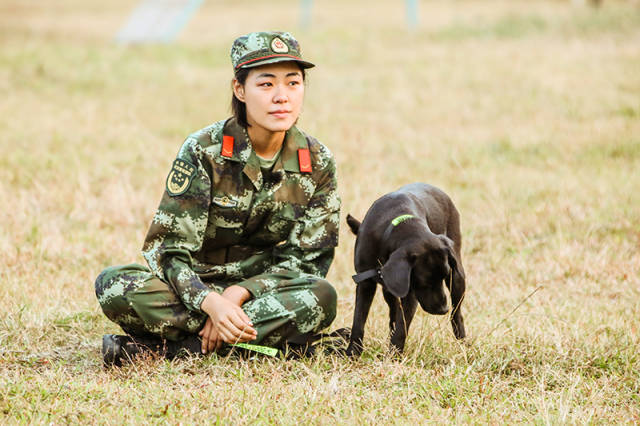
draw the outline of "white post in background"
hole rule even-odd
[[[168,43],[174,41],[205,0],[142,0],[130,15],[127,21],[116,36],[117,41],[124,43]]]
[[[313,0],[301,0],[301,26],[303,29],[311,27]]]
[[[418,0],[406,0],[406,15],[408,28],[412,30],[417,28],[418,24]]]

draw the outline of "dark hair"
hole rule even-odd
[[[231,107],[231,111],[238,124],[245,128],[250,126],[247,121],[246,111],[246,107],[245,103],[239,100],[232,91]],[[235,79],[244,87],[246,80],[251,68],[241,68],[235,72]],[[305,81],[306,75],[304,68],[300,67],[301,72],[303,81]]]

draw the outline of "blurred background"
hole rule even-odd
[[[144,261],[139,252],[176,152],[187,134],[229,116],[231,69],[228,49],[237,35],[264,29],[291,31],[301,43],[304,56],[318,65],[309,72],[304,110],[298,126],[330,147],[338,162],[343,224],[347,212],[361,219],[374,199],[408,182],[428,182],[445,190],[456,203],[462,217],[463,255],[469,289],[463,307],[468,331],[475,344],[468,352],[454,341],[446,318],[418,313],[407,343],[412,380],[419,380],[424,365],[435,375],[450,374],[452,391],[424,379],[425,403],[447,419],[459,385],[470,386],[458,399],[458,414],[473,416],[486,398],[514,397],[494,413],[492,405],[484,411],[489,422],[510,419],[540,422],[638,421],[638,338],[640,305],[640,6],[637,1],[423,0],[419,2],[344,0],[192,1],[192,17],[170,43],[124,43],[117,38],[140,3],[132,0],[0,0],[0,340],[1,402],[4,414],[28,413],[40,404],[75,417],[46,417],[57,423],[91,414],[105,400],[99,358],[100,335],[120,331],[101,314],[92,288],[95,277],[105,266]],[[335,327],[350,325],[354,301],[353,238],[342,225],[340,244],[329,277],[341,296]],[[387,375],[350,376],[378,389],[378,393],[364,392],[363,412],[376,403],[383,412],[397,392],[386,384],[400,367],[391,362],[380,367]],[[386,306],[378,295],[368,322],[366,344],[370,351],[384,353],[388,331]],[[106,381],[114,407],[136,406],[143,417],[154,405],[143,398],[133,401],[118,382]],[[215,391],[211,394],[242,416],[244,395]],[[316,406],[308,415],[346,409],[355,399],[349,397]],[[151,375],[159,405],[172,395],[164,377]],[[65,394],[74,407],[57,406],[60,383],[74,380]],[[407,405],[397,409],[420,420],[420,406]],[[270,395],[257,383],[253,395]],[[84,388],[92,391],[87,407]],[[147,384],[144,374],[132,379]]]
[[[495,319],[485,308],[497,303],[506,309],[540,282],[575,275],[600,292],[602,280],[615,284],[625,248],[637,250],[639,239],[637,174],[640,149],[640,10],[637,1],[506,1],[500,0],[395,2],[387,1],[200,1],[173,43],[124,43],[116,40],[140,2],[119,0],[109,2],[5,0],[0,3],[0,203],[1,296],[11,313],[29,305],[26,311],[40,319],[63,312],[90,312],[96,323],[109,330],[110,324],[100,316],[93,294],[93,278],[107,265],[141,261],[140,246],[164,187],[165,176],[180,144],[188,134],[229,115],[231,68],[228,52],[236,36],[259,29],[289,30],[299,39],[305,57],[319,65],[310,72],[300,127],[327,144],[338,160],[344,217],[349,212],[361,218],[375,198],[414,180],[435,184],[450,194],[462,214],[464,258],[469,277],[468,309],[490,322]],[[343,226],[340,246],[330,276],[341,294],[339,325],[349,325],[353,299],[352,237]],[[496,286],[504,299],[495,300]],[[610,247],[604,255],[597,248]]]

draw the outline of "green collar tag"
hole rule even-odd
[[[394,227],[407,220],[413,218],[415,218],[416,217],[410,214],[406,214],[398,216],[391,221],[391,223]]]
[[[234,346],[264,354],[270,356],[274,357],[278,354],[278,349],[270,347],[264,346],[255,345],[243,343],[236,343]]]

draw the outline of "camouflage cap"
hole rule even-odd
[[[267,32],[255,32],[244,35],[237,38],[232,45],[230,54],[234,72],[242,68],[249,68],[267,64],[285,61],[295,61],[303,68],[310,68],[316,66],[312,63],[302,60],[300,47],[299,44],[290,32],[281,32],[269,31]]]

